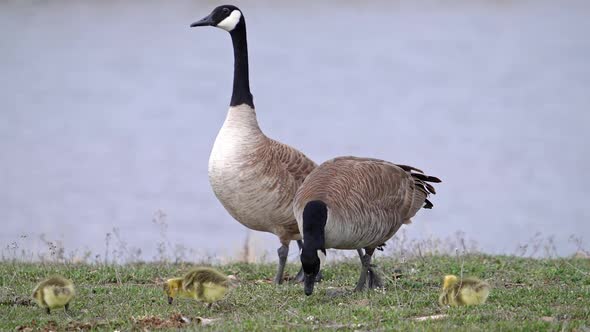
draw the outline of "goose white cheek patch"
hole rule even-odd
[[[229,32],[231,32],[236,26],[239,22],[241,17],[241,12],[238,10],[233,10],[229,16],[216,25],[216,27],[223,29]]]
[[[326,260],[326,254],[321,250],[317,250],[317,254],[319,258],[320,262],[320,268],[322,268],[323,267]]]

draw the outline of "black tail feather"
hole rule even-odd
[[[431,194],[436,194],[436,192],[434,188],[431,184],[425,182],[423,183]]]
[[[423,192],[427,196],[430,194],[436,194],[436,191],[433,185],[427,182],[436,183],[443,182],[438,178],[433,176],[429,176],[425,174],[422,170],[416,168],[408,165],[397,164],[395,165],[399,167],[410,174],[414,179],[414,183],[417,189]],[[427,209],[431,209],[434,205],[427,199],[425,199],[423,208]]]
[[[423,181],[431,182],[435,183],[439,183],[442,181],[436,177],[432,176],[428,176],[424,174],[420,173],[411,173],[411,175]]]
[[[421,173],[425,173],[423,171],[414,167],[406,165],[398,164],[395,165],[401,168],[405,171],[409,172],[414,171]]]

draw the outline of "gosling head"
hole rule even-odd
[[[458,279],[457,276],[453,275],[447,275],[444,277],[443,284],[443,290],[447,290],[449,289],[458,283]]]
[[[178,292],[182,289],[182,282],[183,284],[182,278],[177,278],[173,279],[170,279],[165,282],[163,286],[164,291],[166,294],[168,298],[168,303],[172,305],[173,299],[177,296]]]
[[[191,24],[190,27],[208,26],[212,26],[220,28],[231,33],[237,26],[245,22],[242,14],[240,10],[236,6],[230,5],[223,5],[216,8],[206,17],[198,21]]]

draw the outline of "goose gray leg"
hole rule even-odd
[[[295,278],[295,281],[300,283],[303,282],[304,282],[304,275],[303,268],[301,267]],[[323,277],[322,275],[322,271],[320,270],[316,276],[315,280],[316,282],[320,282],[321,281]],[[303,241],[301,240],[297,240],[297,243],[300,251],[302,250],[303,246]]]
[[[282,245],[277,251],[279,259],[279,265],[277,273],[274,280],[274,283],[280,285],[283,281],[283,277],[285,266],[287,260],[289,249],[288,243],[286,244],[283,243]]]
[[[355,291],[362,291],[368,283],[368,287],[371,289],[378,288],[383,286],[381,279],[371,265],[372,254],[374,253],[374,249],[365,249],[365,253],[364,255],[362,249],[357,249],[357,251],[361,260],[361,273],[359,279],[355,288]],[[368,282],[367,281],[368,276]]]
[[[368,270],[368,266],[370,263],[370,256],[366,255],[364,255],[363,250],[359,248],[357,252],[361,261],[361,273],[359,279],[355,288],[355,291],[362,291],[365,287]]]
[[[368,271],[369,275],[368,286],[371,289],[379,288],[383,287],[383,283],[378,273],[374,268],[375,266],[370,264],[370,258],[369,261]],[[375,249],[365,249],[366,254],[372,257],[373,254]]]
[[[303,282],[304,282],[304,274],[302,266],[295,277],[295,281],[300,283]],[[297,242],[299,250],[299,254],[300,254],[303,247],[303,241],[301,240],[297,240]]]

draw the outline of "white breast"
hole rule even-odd
[[[216,138],[209,160],[209,177],[216,181],[221,180],[220,176],[224,174],[233,175],[237,174],[243,169],[242,165],[250,152],[255,149],[265,138],[258,126],[254,110],[246,105],[242,105],[235,107],[230,107],[225,121]]]
[[[231,107],[223,126],[218,134],[209,159],[209,179],[213,190],[217,197],[226,209],[235,219],[249,228],[255,230],[276,233],[276,226],[293,219],[290,206],[283,209],[277,209],[276,202],[280,201],[277,196],[281,194],[276,191],[264,189],[273,187],[272,182],[277,180],[265,174],[265,160],[259,160],[265,156],[257,154],[270,140],[259,129],[254,110],[245,104],[235,107]]]

